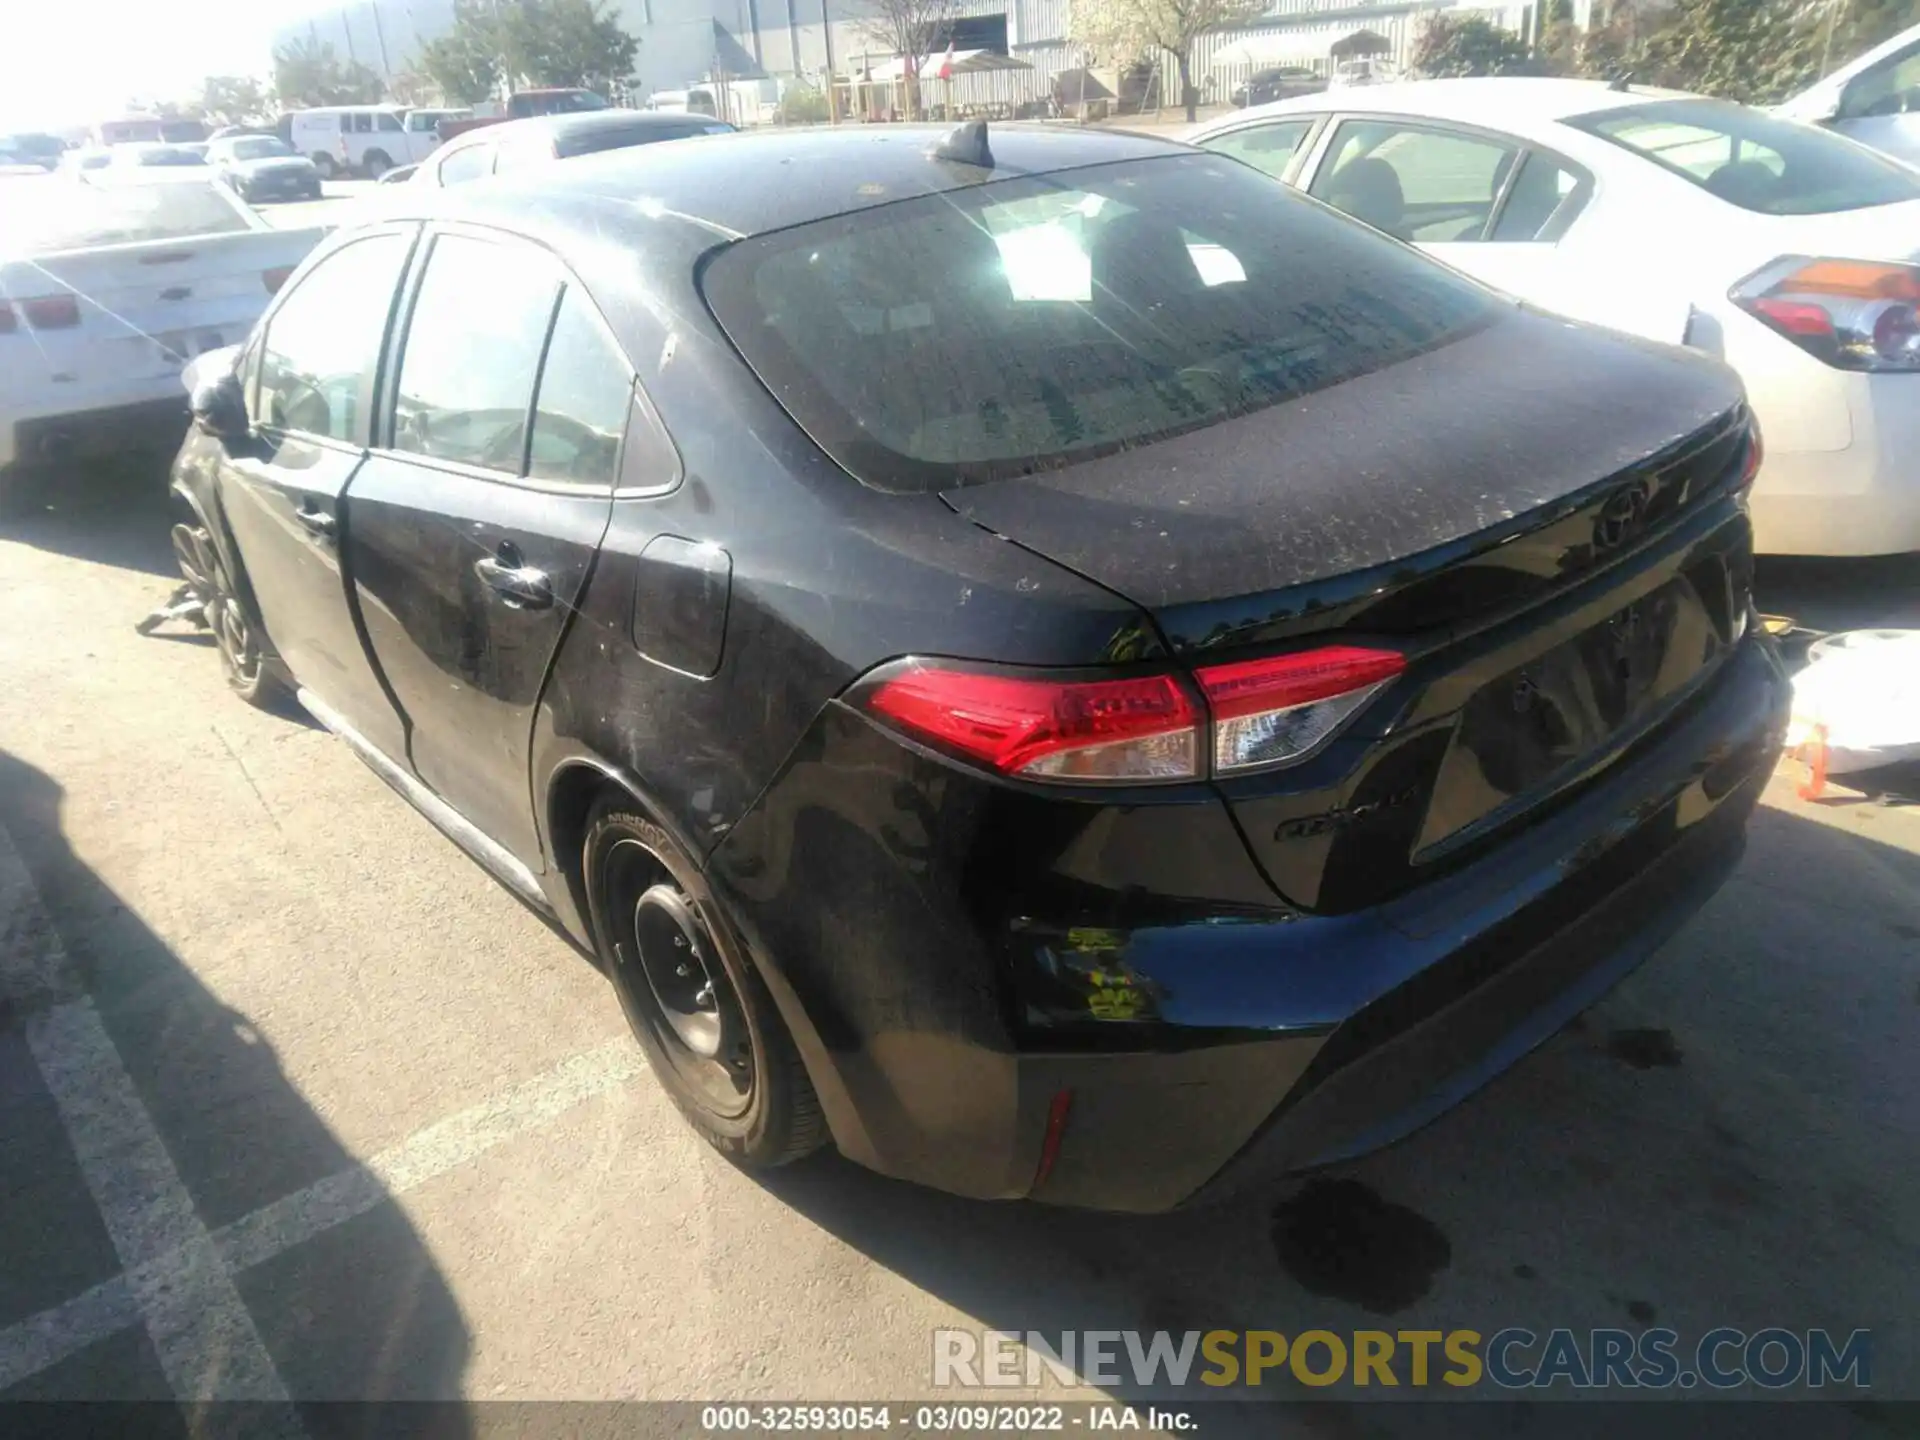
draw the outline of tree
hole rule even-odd
[[[477,0],[459,0],[455,7],[453,24],[447,33],[420,47],[419,66],[440,90],[446,102],[456,105],[472,105],[495,97],[501,78],[503,37],[491,11],[481,9]]]
[[[1810,8],[1800,0],[1679,0],[1667,22],[1645,43],[1643,80],[1755,104],[1771,104],[1790,95],[1817,77],[1827,18],[1822,8]]]
[[[1073,39],[1086,43],[1110,56],[1130,59],[1154,50],[1170,53],[1175,59],[1182,101],[1188,121],[1195,120],[1199,93],[1192,81],[1192,48],[1196,39],[1207,31],[1255,17],[1267,8],[1268,0],[1071,0],[1069,32]]]
[[[292,42],[274,52],[274,87],[282,104],[293,108],[375,103],[381,98],[380,76],[356,60],[342,65],[331,45],[311,38]]]
[[[920,71],[938,39],[948,27],[953,11],[953,0],[873,0],[874,15],[865,27],[876,45],[890,48],[903,64],[907,115],[910,120],[921,117]]]
[[[1414,46],[1410,58],[1411,68],[1424,78],[1440,78],[1513,74],[1528,70],[1531,58],[1525,42],[1517,35],[1478,17],[1456,18],[1443,12],[1430,15]]]
[[[640,41],[621,27],[609,0],[522,0],[501,8],[498,22],[499,50],[509,73],[536,87],[583,87],[606,93],[632,74]]]
[[[275,108],[272,94],[259,80],[249,76],[208,76],[202,83],[197,108],[208,123],[215,125],[242,125],[271,119]]]
[[[820,90],[804,85],[797,84],[787,89],[780,99],[777,112],[779,123],[789,125],[822,123],[829,119],[828,99]]]

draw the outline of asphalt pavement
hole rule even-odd
[[[935,1329],[1447,1329],[1770,1326],[1874,1331],[1873,1395],[1920,1399],[1913,1296],[1920,1269],[1920,809],[1796,799],[1792,766],[1775,778],[1738,876],[1701,916],[1614,995],[1480,1096],[1394,1150],[1215,1212],[1142,1219],[963,1201],[884,1180],[824,1153],[769,1179],[741,1174],[692,1139],[641,1063],[596,970],[308,720],[252,711],[229,695],[204,637],[133,632],[173,583],[157,467],[72,475],[47,510],[0,527],[0,1116],[0,1397],[606,1399],[621,1398],[904,1399],[931,1395]],[[1827,625],[1920,624],[1920,576],[1909,562],[1766,568],[1762,599]],[[1260,1423],[1263,1433],[1440,1434],[1348,1389],[1310,1391],[1281,1376],[1258,1394],[1329,1402]],[[1566,1434],[1532,1410],[1501,1417],[1501,1433]]]

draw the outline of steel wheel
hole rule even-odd
[[[247,606],[235,589],[207,526],[178,523],[172,529],[172,545],[181,574],[201,606],[203,622],[213,635],[230,688],[251,704],[266,706],[281,688],[272,670],[270,656],[249,616]]]
[[[713,939],[690,898],[669,881],[647,886],[635,896],[623,933],[615,936],[616,989],[631,1027],[649,1027],[682,1083],[716,1116],[735,1120],[751,1107],[756,1079],[752,1045],[738,992],[716,955]],[[617,840],[606,860],[610,894],[629,895],[660,868],[659,859],[636,838]]]
[[[658,824],[606,801],[589,824],[583,855],[592,923],[603,962],[631,1030],[663,1086],[694,1128],[731,1159],[752,1166],[779,1165],[821,1145],[826,1133],[815,1092],[777,1009],[696,865]]]

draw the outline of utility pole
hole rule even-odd
[[[383,76],[390,81],[392,77],[392,70],[384,36],[384,29],[380,13],[379,0],[371,0],[370,7],[372,11],[381,60]]]

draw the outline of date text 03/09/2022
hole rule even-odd
[[[1200,1428],[1192,1412],[1184,1408],[1097,1402],[1074,1404],[997,1404],[960,1402],[899,1404],[719,1404],[702,1406],[699,1422],[704,1433],[790,1432],[839,1433],[900,1431],[909,1435],[1066,1433],[1072,1430],[1186,1432]]]

